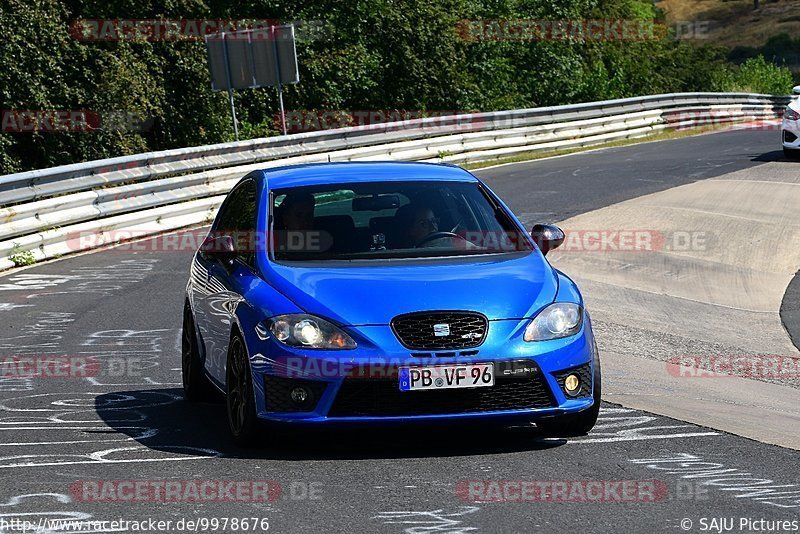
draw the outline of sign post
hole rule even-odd
[[[227,86],[227,89],[232,117],[233,127],[235,135],[235,139],[238,143],[239,140],[237,120],[236,115],[235,106],[231,81],[230,71],[227,67],[229,64],[227,47],[224,45],[225,39],[225,32],[220,33],[223,44],[224,62],[226,66],[225,70]]]
[[[233,89],[239,89],[272,86],[277,87],[280,110],[282,133],[286,135],[285,113],[282,93],[284,84],[300,82],[296,53],[294,25],[271,26],[267,29],[258,29],[224,33],[205,37],[212,83],[212,91],[228,90],[235,136],[238,142],[238,127],[233,96]]]
[[[279,100],[282,133],[285,135],[287,134],[285,118],[285,113],[282,92],[280,61],[276,59],[275,63],[275,67],[277,84],[277,88]],[[272,36],[273,49],[274,57],[277,59],[279,55],[275,29],[274,26],[270,28]]]

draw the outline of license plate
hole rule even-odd
[[[418,367],[402,367],[398,368],[399,376],[399,387],[402,391],[448,389],[463,388],[486,387],[494,385],[494,368],[492,362],[482,364],[461,364]]]

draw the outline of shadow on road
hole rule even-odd
[[[751,161],[764,162],[772,162],[793,163],[797,163],[797,160],[790,159],[785,156],[782,150],[776,150],[760,154],[752,158]]]
[[[237,446],[229,436],[224,405],[220,402],[192,404],[184,400],[182,389],[151,389],[147,390],[116,392],[100,395],[94,400],[97,413],[105,423],[118,432],[128,435],[146,447],[172,454],[183,448],[197,448],[217,450],[224,457],[285,460],[314,460],[446,457],[543,450],[565,445],[566,440],[544,438],[532,427],[503,427],[480,424],[451,426],[409,425],[379,428],[375,426],[316,429],[291,429],[284,426],[270,427],[263,432],[263,447],[244,449]],[[146,434],[141,431],[142,425],[152,430]],[[141,425],[133,429],[132,422]]]

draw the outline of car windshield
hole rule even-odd
[[[340,260],[392,258],[410,258],[502,253],[531,250],[532,245],[503,208],[478,183],[433,181],[396,182],[368,182],[302,187],[275,190],[271,196],[272,224],[272,257],[277,261]]]

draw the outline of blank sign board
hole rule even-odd
[[[276,48],[279,64],[281,76],[281,83],[299,83],[299,74],[296,51],[295,36],[295,29],[293,25],[276,27]]]
[[[224,42],[227,49],[227,56],[229,67],[231,84],[233,89],[242,89],[249,88],[254,86],[253,66],[252,54],[248,36],[244,34],[238,33],[239,34],[226,35]]]
[[[212,81],[212,89],[216,91],[222,90],[269,86],[298,82],[299,76],[296,53],[294,25],[287,25],[268,28],[221,34],[207,37],[206,42]]]
[[[223,38],[217,35],[206,38],[206,43],[209,61],[210,70],[212,82],[212,89],[216,91],[220,90],[224,90],[228,88],[228,79],[227,62],[225,58],[225,50]]]

